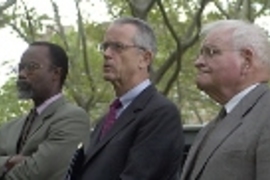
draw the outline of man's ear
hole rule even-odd
[[[253,49],[249,48],[245,48],[241,50],[241,55],[243,58],[243,60],[242,67],[245,72],[251,70],[249,69],[253,67],[255,62],[254,63],[255,51],[254,53]]]
[[[60,81],[61,76],[62,72],[62,68],[60,67],[55,67],[53,68],[53,72],[54,74],[53,79],[59,80]]]
[[[142,58],[140,64],[140,68],[142,68],[149,67],[152,61],[153,57],[153,53],[149,51],[144,51],[142,55]]]

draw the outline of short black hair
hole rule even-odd
[[[54,66],[59,67],[63,70],[61,72],[60,82],[60,86],[62,87],[66,79],[68,72],[68,57],[65,51],[61,46],[54,43],[49,42],[45,41],[37,41],[30,43],[30,46],[43,46],[48,47],[50,58],[51,61]]]

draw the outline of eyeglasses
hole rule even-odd
[[[19,62],[17,71],[20,72],[23,70],[25,70],[27,74],[28,73],[32,73],[36,70],[42,68],[42,65],[37,63],[31,62],[27,63],[20,63]]]
[[[130,48],[138,48],[142,50],[145,50],[145,48],[137,45],[127,45],[120,42],[104,42],[100,44],[98,48],[99,48],[99,51],[104,52],[109,48],[113,51],[118,53],[122,53],[121,52]]]
[[[204,57],[207,58],[213,58],[214,56],[222,54],[223,51],[240,51],[236,49],[219,49],[215,47],[204,46],[200,49],[200,53],[199,55]]]

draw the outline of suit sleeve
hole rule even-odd
[[[7,125],[3,125],[2,127],[1,125],[0,132],[0,177],[2,176],[5,171],[5,166],[4,166],[6,162],[10,157],[11,156],[8,156],[5,148],[6,146],[7,141],[6,136],[7,138],[6,132],[7,134],[6,129],[8,128]]]
[[[256,180],[269,180],[270,174],[270,123],[268,118],[266,125],[265,123],[262,130],[260,136],[257,147],[256,154]]]
[[[49,179],[50,175],[56,172],[64,174],[66,172],[72,155],[75,150],[78,143],[82,141],[84,137],[87,137],[89,130],[89,120],[87,114],[81,110],[75,109],[77,110],[71,110],[55,117],[57,120],[52,121],[49,128],[48,137],[38,146],[38,150],[30,156],[29,156],[22,162],[13,167],[5,176],[4,180],[28,180]]]
[[[166,104],[155,109],[148,113],[141,123],[137,133],[133,146],[130,151],[126,166],[120,177],[121,180],[148,180],[152,179],[159,180],[172,179],[178,174],[179,170],[179,166],[181,161],[184,142],[183,141],[183,137],[182,126],[180,120],[180,116],[178,111],[174,104]]]

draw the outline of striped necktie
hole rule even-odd
[[[36,109],[34,107],[30,112],[26,118],[26,119],[21,132],[17,145],[17,153],[20,153],[27,140],[30,131],[33,123],[38,114],[37,113]]]

